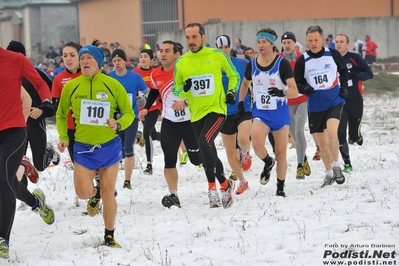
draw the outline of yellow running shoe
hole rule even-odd
[[[100,208],[100,204],[101,198],[92,197],[88,200],[87,205],[87,214],[92,217],[93,217],[99,213]]]
[[[304,160],[303,166],[303,170],[305,175],[308,176],[311,174],[311,169],[309,164],[307,160],[305,162]]]
[[[116,242],[115,238],[111,235],[107,235],[104,237],[105,243],[103,243],[107,246],[114,248],[122,248],[120,244]]]

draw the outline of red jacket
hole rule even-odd
[[[375,42],[370,39],[372,38],[368,36],[368,39],[365,44],[366,47],[365,54],[368,55],[376,57],[377,55],[376,50],[378,47],[378,46]]]
[[[298,105],[299,104],[307,101],[306,95],[302,94],[300,94],[295,98],[289,98],[288,101],[288,105],[290,106],[294,105]],[[293,71],[294,71],[296,63],[296,61],[289,61],[289,62],[291,66]],[[296,59],[298,59],[302,54],[298,51],[293,51],[297,53],[297,55]],[[284,53],[280,53],[280,56],[284,57]]]
[[[26,127],[21,101],[21,92],[22,78],[25,77],[30,81],[39,95],[41,100],[43,101],[47,99],[51,101],[51,94],[47,84],[40,76],[28,58],[22,54],[16,53],[12,51],[9,51],[0,47],[0,107],[0,115],[1,119],[0,126],[0,130],[11,128]]]

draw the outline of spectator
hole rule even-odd
[[[64,45],[65,45],[64,41],[60,41],[58,49],[58,54],[60,55],[64,54],[62,53],[63,49]]]
[[[365,52],[365,59],[368,64],[372,64],[376,62],[376,57],[377,55],[376,50],[378,47],[378,45],[373,41],[372,41],[370,36],[369,35],[365,35],[364,39],[365,41],[365,46],[363,49]]]
[[[235,43],[236,49],[235,49],[237,54],[244,54],[244,52],[247,47],[241,43],[241,39],[236,39],[234,43]]]
[[[331,34],[329,34],[327,40],[328,38],[328,48],[331,49],[335,49],[335,43],[333,37],[333,35]]]
[[[356,53],[360,54],[360,55],[363,59],[363,51],[364,45],[365,45],[363,41],[359,40],[358,37],[354,37],[353,42],[354,48],[353,46],[353,51]]]
[[[54,50],[53,46],[49,46],[48,51],[47,55],[46,53],[46,58],[50,59],[49,60],[49,62],[53,62],[53,63],[55,62],[55,58],[60,55],[58,54],[54,51]]]
[[[100,49],[103,51],[105,60],[104,62],[109,62],[111,58],[109,57],[111,57],[111,53],[107,46],[107,42],[103,42],[101,45]]]
[[[255,54],[253,48],[249,47],[247,47],[244,51],[245,58],[248,60],[250,60],[254,58],[255,58]]]

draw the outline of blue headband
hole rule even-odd
[[[276,40],[276,36],[270,33],[266,32],[259,32],[261,33],[257,34],[257,40],[261,39],[265,39],[272,43],[274,46],[274,44]]]
[[[103,64],[104,60],[104,55],[101,49],[94,45],[86,45],[79,50],[79,59],[81,55],[87,53],[91,54],[97,62],[100,68]]]

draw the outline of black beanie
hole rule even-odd
[[[24,45],[20,42],[12,40],[7,47],[7,51],[8,50],[16,52],[21,53],[26,56],[26,53]]]
[[[290,39],[294,41],[292,42],[296,42],[296,38],[294,34],[295,33],[289,32],[291,31],[287,31],[284,33],[283,34],[281,38],[281,41],[286,39]]]
[[[141,50],[140,54],[143,53],[147,53],[152,61],[153,57],[154,59],[153,52],[153,51],[149,49],[144,49],[142,50]]]
[[[113,51],[111,58],[112,60],[115,57],[119,57],[125,61],[126,62],[127,62],[126,55],[124,51],[120,49],[117,49]]]

